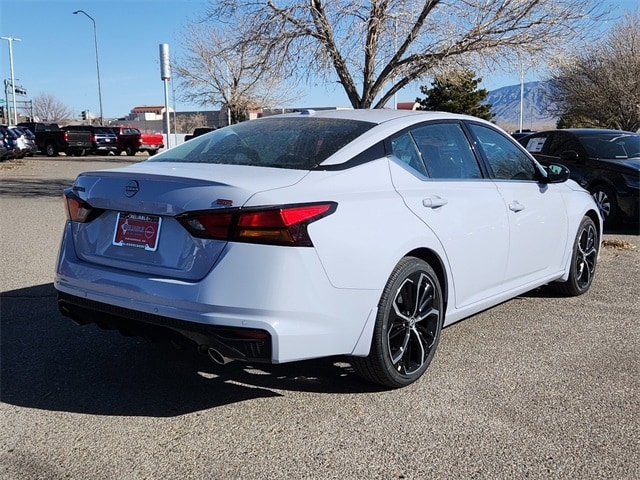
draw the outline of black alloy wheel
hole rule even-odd
[[[591,193],[597,205],[604,223],[608,226],[611,226],[615,224],[617,220],[617,204],[613,190],[606,185],[597,185],[591,189]]]
[[[556,282],[551,285],[559,292],[569,296],[577,296],[586,293],[589,289],[592,283],[595,273],[599,247],[599,236],[594,221],[590,218],[585,216],[581,222],[574,243],[571,261],[569,277],[566,282]]]
[[[412,383],[421,377],[434,357],[444,318],[443,295],[439,280],[431,266],[423,260],[412,257],[405,257],[398,264],[393,271],[382,293],[372,339],[371,349],[368,358],[352,357],[352,364],[356,373],[368,380],[392,388],[402,387]]]

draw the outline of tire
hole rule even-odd
[[[134,156],[136,152],[134,148],[131,146],[126,146],[125,148],[125,152],[127,156]]]
[[[388,387],[395,388],[407,386],[420,378],[426,370],[434,356],[442,328],[444,313],[442,289],[436,274],[429,264],[419,258],[405,257],[395,267],[383,291],[379,305],[369,356],[365,357],[351,357],[351,363],[356,373],[367,380]]]
[[[599,238],[596,226],[592,219],[585,216],[580,224],[574,243],[570,267],[569,279],[565,282],[555,282],[550,285],[557,291],[568,296],[577,296],[586,293],[589,289],[592,283],[595,273],[598,254],[599,242]]]
[[[48,157],[54,157],[58,156],[58,151],[54,143],[49,143],[45,145],[45,152]]]
[[[608,226],[612,226],[616,224],[618,217],[618,207],[614,192],[607,185],[597,185],[591,189],[591,193],[598,207],[604,223]]]

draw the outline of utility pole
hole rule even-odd
[[[17,123],[17,113],[15,95],[15,80],[13,60],[13,52],[12,45],[13,41],[21,41],[21,39],[10,37],[0,37],[2,39],[8,41],[9,47],[10,70],[11,76],[12,99],[13,107],[13,124],[16,125]]]
[[[72,13],[75,14],[82,13],[92,21],[93,25],[94,40],[95,54],[97,77],[99,102],[100,116],[100,125],[103,125],[103,119],[104,121],[103,112],[101,88],[100,72],[98,50],[97,31],[96,27],[96,23],[93,17],[91,16],[83,10],[77,10]]]
[[[521,64],[520,95],[520,109],[519,128],[520,133],[523,131],[524,115],[524,64]]]

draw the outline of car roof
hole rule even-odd
[[[480,120],[475,117],[465,115],[446,112],[379,109],[354,109],[322,110],[304,109],[297,112],[280,115],[277,117],[324,118],[330,118],[363,121],[379,124],[394,120],[405,119],[411,122],[423,120],[425,121],[430,120],[447,119],[460,120],[465,119],[470,120]],[[274,118],[271,116],[263,118]]]
[[[635,135],[635,133],[628,131],[612,129],[590,128],[569,128],[565,129],[556,129],[539,132],[531,135],[532,137],[559,131],[572,133],[579,136],[581,135],[598,134],[604,134],[619,135],[630,134]]]

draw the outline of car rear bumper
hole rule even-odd
[[[119,148],[115,145],[99,145],[95,147],[94,146],[94,151],[101,152],[108,152],[115,151]]]
[[[216,350],[225,358],[232,360],[270,362],[272,346],[271,337],[268,332],[262,330],[222,327],[183,321],[172,318],[103,303],[59,292],[58,297],[58,306],[61,313],[80,325],[94,323],[101,328],[116,330],[125,336],[139,336],[154,341],[166,341],[182,344],[186,341],[192,342],[202,351]]]
[[[62,243],[55,281],[61,312],[79,324],[92,323],[133,335],[167,338],[177,335],[187,338],[203,348],[212,346],[226,357],[277,363],[343,354],[366,355],[370,346],[372,326],[381,292],[376,290],[340,289],[331,285],[313,248],[284,248],[245,244],[230,244],[209,274],[200,281],[185,281],[159,277],[97,265],[77,259],[71,242],[66,237]]]

